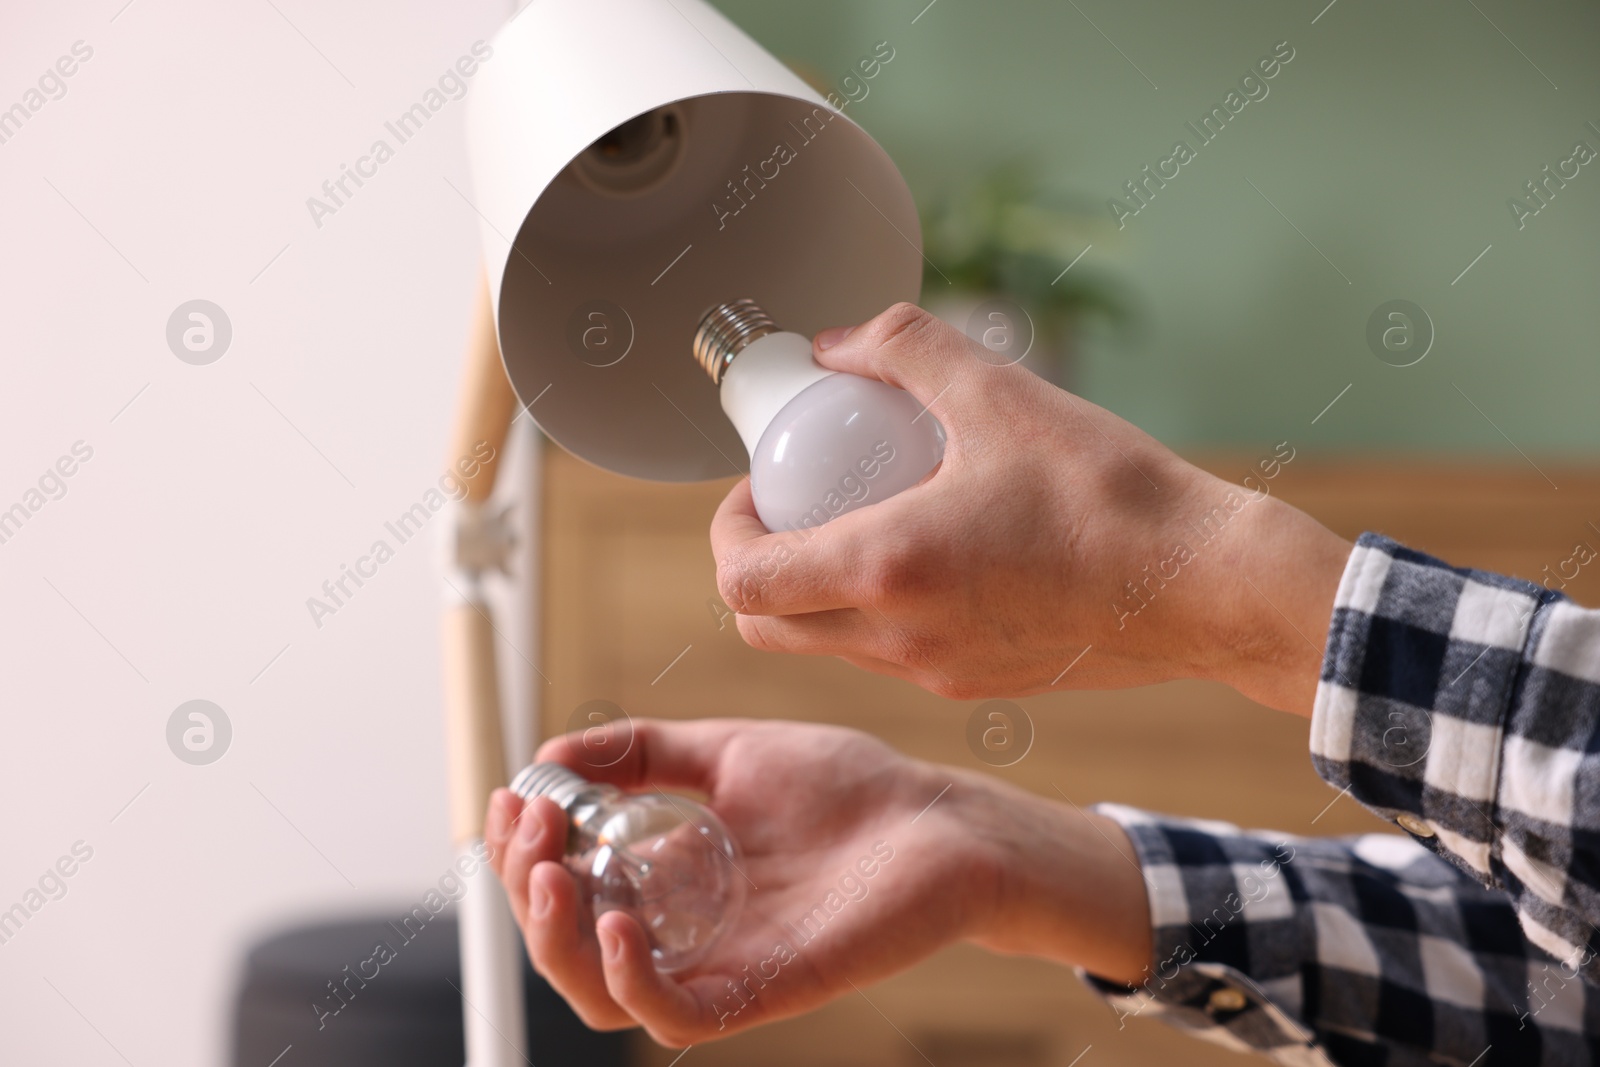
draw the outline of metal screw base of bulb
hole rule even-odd
[[[527,800],[540,796],[549,798],[564,810],[568,810],[580,793],[591,788],[592,783],[567,767],[551,762],[536,762],[525,767],[511,782],[510,789]]]
[[[774,320],[753,300],[747,298],[711,307],[701,318],[693,339],[694,358],[718,386],[728,366],[739,352],[753,341],[780,330]]]

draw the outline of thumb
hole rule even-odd
[[[972,342],[962,333],[914,304],[898,303],[859,327],[826,329],[814,339],[814,356],[823,367],[875,379],[904,390],[928,406],[948,390],[953,396],[976,383],[977,372],[986,365],[972,353]],[[946,426],[953,429],[946,415],[953,409],[943,404],[935,413]]]

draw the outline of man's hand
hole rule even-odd
[[[545,744],[538,755],[628,790],[686,791],[703,794],[742,845],[739,877],[748,879],[746,903],[736,924],[696,969],[668,978],[655,972],[643,928],[626,914],[610,911],[586,927],[575,879],[560,862],[566,842],[565,814],[543,797],[527,804],[505,789],[492,796],[485,834],[535,967],[593,1029],[643,1026],[659,1043],[683,1046],[801,1013],[912,965],[946,944],[967,938],[1000,951],[1025,952],[1085,965],[1115,980],[1137,981],[1150,950],[1144,887],[1124,836],[1110,820],[1055,805],[979,776],[907,759],[865,734],[834,727],[778,722],[708,720],[682,723],[639,721],[627,756],[608,768],[587,767],[577,742],[561,737]]]
[[[815,341],[816,359],[827,367],[878,379],[907,390],[939,417],[949,436],[942,466],[919,486],[813,529],[770,535],[754,512],[747,480],[736,486],[718,510],[711,532],[720,589],[747,643],[764,650],[841,656],[867,669],[902,677],[941,695],[962,699],[1034,693],[1054,688],[1115,688],[1195,676],[1225,681],[1261,702],[1309,716],[1335,590],[1351,546],[1291,506],[1202,472],[1130,424],[1016,366],[996,366],[974,342],[920,309],[905,303],[852,330],[825,330]]]

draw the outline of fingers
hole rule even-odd
[[[709,1008],[686,987],[656,971],[646,935],[636,920],[620,912],[608,912],[595,923],[605,988],[611,1000],[647,1030],[658,1043],[670,1046],[686,1045],[701,1038],[712,1029],[706,1024],[710,1016]]]
[[[791,614],[843,607],[853,602],[853,576],[859,573],[863,548],[851,525],[841,527],[837,522],[805,530],[768,533],[755,511],[748,478],[735,486],[719,507],[711,526],[711,543],[717,563],[718,592],[731,609],[742,614]]]
[[[959,331],[913,304],[900,302],[857,328],[824,330],[814,341],[814,356],[823,367],[874,378],[903,389],[930,407],[948,390],[957,391],[964,385],[981,383],[978,372],[990,366],[973,354],[973,342]],[[960,405],[940,403],[934,413],[955,437],[963,426]]]
[[[636,921],[621,913],[608,913],[589,928],[577,881],[559,860],[565,848],[566,816],[545,797],[526,802],[505,788],[491,795],[485,837],[492,848],[490,864],[506,887],[533,966],[570,1005],[582,1021],[592,1029],[607,1030],[643,1025],[662,1044],[685,1045],[706,1034],[710,1010],[693,992],[656,972],[646,936]]]
[[[630,720],[627,725],[626,748],[622,757],[607,757],[608,763],[598,766],[582,743],[582,733],[567,734],[544,743],[535,758],[562,763],[594,781],[606,782],[627,789],[687,789],[714,795],[717,769],[723,749],[739,731],[751,725],[743,720],[715,719],[676,722],[656,720]]]
[[[596,941],[583,927],[584,918],[575,878],[558,862],[541,862],[531,869],[524,891],[529,905],[523,928],[525,941],[533,966],[592,1029],[612,1029],[634,1025],[634,1018],[609,995]]]
[[[503,788],[491,795],[485,837],[492,849],[490,864],[501,880],[534,966],[592,1028],[607,1029],[633,1025],[632,1019],[606,992],[595,943],[582,932],[576,882],[559,862],[566,848],[567,816],[547,797],[526,801]]]
[[[490,864],[502,882],[534,966],[592,1029],[612,1029],[634,1025],[632,1018],[607,994],[595,940],[583,932],[576,882],[559,861],[565,851],[567,818],[548,798],[535,798],[527,803],[507,789],[499,789],[491,796],[484,837],[492,849]]]
[[[806,655],[863,656],[876,659],[887,654],[884,648],[884,624],[878,616],[852,608],[783,616],[739,615],[736,620],[738,631],[746,643],[756,650]]]
[[[496,875],[500,876],[503,869],[511,822],[521,812],[522,799],[508,789],[498,788],[491,793],[485,820],[484,836],[488,849],[488,863]]]
[[[529,872],[538,863],[560,859],[565,850],[567,817],[554,803],[545,798],[537,798],[525,804],[508,790],[498,790],[491,799],[490,820],[493,825],[486,827],[486,838],[495,851],[494,867],[504,886],[515,917],[520,925],[525,924],[528,914]]]
[[[757,515],[754,505],[750,479],[746,477],[735,484],[716,510],[711,527],[711,545],[714,557],[720,563],[726,554],[748,542],[769,536],[769,532]],[[800,540],[798,535],[790,534],[788,540]]]

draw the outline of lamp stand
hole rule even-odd
[[[494,450],[475,476],[461,478],[466,494],[455,504],[443,554],[442,681],[446,727],[452,837],[459,856],[483,851],[485,810],[491,792],[508,781],[494,642],[496,631],[484,586],[491,570],[503,571],[512,544],[503,510],[497,514],[490,503],[518,401],[501,363],[487,281],[478,290],[448,460],[455,471],[460,460],[480,455],[484,443]],[[516,1067],[526,1062],[527,1037],[515,925],[500,883],[491,876],[474,878],[459,905],[462,990],[467,1067]]]

